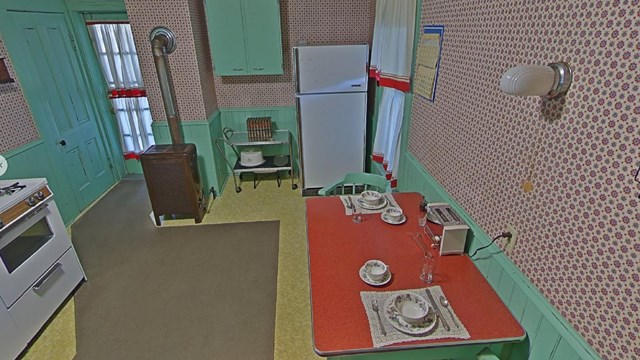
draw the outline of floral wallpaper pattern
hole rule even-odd
[[[479,2],[456,0],[424,0],[421,24],[443,24],[445,28],[440,74],[435,104],[415,96],[408,149],[489,234],[497,234],[511,223],[519,232],[519,240],[511,259],[588,342],[606,359],[640,359],[640,203],[640,184],[634,178],[640,164],[640,5],[638,0],[587,1],[583,0],[490,0]],[[497,87],[501,74],[510,67],[521,64],[541,65],[560,60],[568,62],[574,70],[574,82],[566,98],[559,101],[545,101],[535,97],[513,97],[501,93]],[[520,185],[529,178],[534,190],[525,194]]]
[[[0,40],[0,58],[6,58],[4,61],[11,76],[15,81],[14,83],[4,84],[0,84],[0,118],[0,149],[0,153],[11,150],[40,138],[38,131],[20,85],[19,80],[16,76],[6,49],[1,38]]]

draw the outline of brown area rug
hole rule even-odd
[[[149,219],[150,206],[143,181],[125,180],[118,185],[78,221],[72,226],[73,240],[88,278],[75,295],[77,350],[77,359],[273,359],[279,222],[267,222],[156,228]]]

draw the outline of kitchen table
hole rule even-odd
[[[365,214],[362,223],[354,223],[350,216],[345,215],[343,204],[338,196],[307,198],[306,203],[308,249],[314,350],[321,356],[330,357],[352,355],[356,358],[376,359],[401,355],[398,351],[405,351],[407,356],[423,359],[451,358],[474,355],[491,344],[508,344],[503,348],[508,350],[510,344],[525,339],[525,331],[520,325],[467,255],[455,255],[439,256],[436,250],[431,250],[437,261],[433,285],[440,285],[456,314],[469,332],[470,338],[465,340],[448,338],[412,341],[375,348],[372,342],[367,316],[360,297],[360,291],[386,291],[421,288],[427,286],[419,278],[423,254],[410,235],[421,230],[418,224],[421,195],[417,193],[394,193],[393,196],[406,215],[408,220],[402,225],[390,225],[381,220],[380,214]],[[393,277],[388,284],[380,287],[373,287],[366,284],[359,278],[359,270],[366,261],[372,259],[383,260],[389,267]],[[431,224],[431,228],[437,233],[439,229]]]

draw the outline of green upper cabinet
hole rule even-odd
[[[219,76],[252,75],[266,75],[283,74],[283,62],[279,0],[205,0],[208,29],[214,67],[214,73]]]

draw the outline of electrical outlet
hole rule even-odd
[[[505,247],[505,254],[510,255],[517,243],[518,233],[516,229],[511,225],[507,224],[506,228],[508,232],[510,232],[512,235],[511,239],[506,240],[508,241]]]

